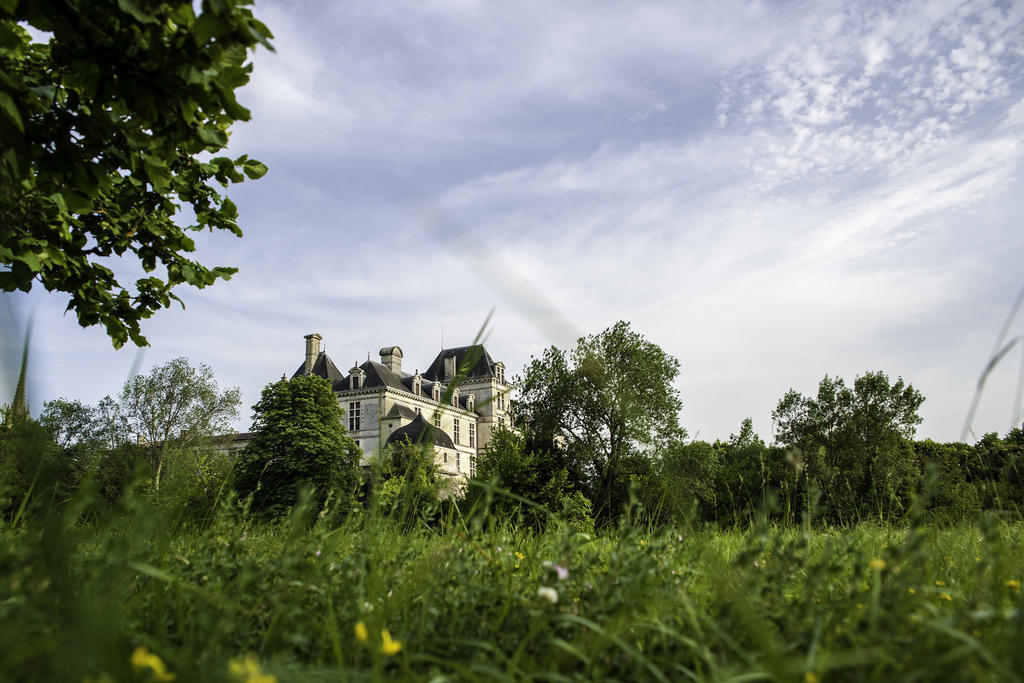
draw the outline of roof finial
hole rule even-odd
[[[370,353],[368,350],[367,355],[367,360],[369,363],[370,359]]]

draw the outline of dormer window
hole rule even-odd
[[[467,410],[472,411],[474,410],[475,398],[474,394],[467,394],[466,405]]]
[[[505,368],[503,363],[500,362],[495,365],[495,378],[498,384],[505,384],[505,376],[504,372]]]
[[[459,403],[459,388],[452,389],[451,402],[454,407],[458,407]]]
[[[365,373],[356,364],[350,369],[349,384],[351,389],[359,389],[363,388],[365,377]]]
[[[412,383],[412,393],[418,396],[421,394],[422,382],[422,377],[418,372],[414,375]]]
[[[432,397],[435,402],[439,402],[441,397],[441,387],[439,382],[435,382],[432,387]]]

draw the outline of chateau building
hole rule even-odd
[[[455,479],[464,479],[474,473],[477,453],[489,441],[494,430],[499,424],[510,425],[508,394],[504,363],[494,361],[482,345],[442,349],[423,374],[417,369],[412,375],[402,370],[403,352],[399,346],[380,348],[380,362],[369,360],[342,373],[321,347],[322,335],[314,333],[306,336],[305,359],[293,376],[316,375],[329,380],[345,415],[346,427],[364,453],[361,463],[366,465],[369,456],[408,437],[414,443],[425,439],[434,445],[436,463],[441,473]]]

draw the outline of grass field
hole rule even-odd
[[[236,511],[224,511],[203,531],[181,531],[142,498],[127,501],[118,512],[95,520],[87,493],[58,517],[0,530],[0,680],[179,681],[482,680],[776,680],[781,681],[1020,680],[1024,665],[1024,597],[1024,525],[987,516],[976,524],[943,529],[933,525],[863,526],[846,529],[641,529],[627,524],[605,532],[583,533],[566,525],[538,534],[500,524],[472,524],[453,518],[445,527],[400,531],[384,516],[363,514],[334,529],[298,516],[275,525],[257,524]]]

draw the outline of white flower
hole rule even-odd
[[[553,588],[545,586],[540,586],[537,591],[537,595],[542,598],[553,604],[557,603],[558,599],[558,592]]]
[[[546,560],[543,564],[544,567],[556,573],[559,580],[563,581],[567,579],[569,575],[568,569],[558,564]]]

